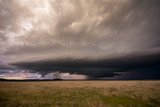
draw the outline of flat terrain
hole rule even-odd
[[[0,84],[0,107],[160,107],[160,81],[52,81],[30,82],[9,82],[1,81]]]

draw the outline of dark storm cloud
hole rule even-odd
[[[82,72],[86,71],[90,73],[97,72],[93,75],[103,75],[103,73],[99,74],[97,73],[103,71],[107,74],[108,69],[117,70],[142,66],[148,66],[160,63],[159,62],[160,32],[160,1],[158,0],[75,0],[62,0],[64,1],[53,0],[0,0],[0,62],[7,64],[10,63],[14,63],[19,67],[23,67],[26,69],[34,69],[36,71],[40,71],[51,72],[57,70],[64,70],[76,72]],[[92,70],[93,67],[96,70]]]
[[[3,69],[4,70],[5,69],[10,70],[18,68],[17,67],[10,65],[8,65],[0,64],[0,70]]]
[[[123,72],[128,70],[131,69],[146,67],[150,66],[159,65],[160,63],[160,49],[158,49],[151,52],[152,53],[146,51],[134,53],[134,56],[133,54],[129,54],[124,56],[116,57],[118,58],[102,59],[86,59],[88,58],[82,59],[77,59],[69,58],[53,60],[48,59],[48,60],[37,61],[27,62],[23,62],[11,64],[17,66],[19,67],[19,68],[31,70],[40,72],[45,74],[49,72],[53,72],[58,71],[65,72],[82,74],[87,75],[93,77],[108,77],[116,75],[117,74],[113,72]]]

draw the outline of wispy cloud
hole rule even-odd
[[[18,72],[12,71],[10,71],[6,73],[2,73],[0,74],[0,78],[4,79],[19,80],[26,80],[26,79],[30,80],[35,79],[33,80],[37,79],[39,80],[58,79],[69,79],[67,80],[72,79],[87,79],[87,76],[83,75],[74,74],[66,73],[61,73],[58,71],[51,73],[47,73],[46,75],[42,76],[43,75],[37,72],[38,73],[32,73],[28,71],[22,71]]]

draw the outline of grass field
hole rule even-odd
[[[43,82],[0,82],[0,107],[160,107],[160,81],[48,81],[50,82],[45,81]]]

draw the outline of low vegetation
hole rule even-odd
[[[51,81],[47,82],[0,82],[0,107],[156,107],[160,106],[160,81]]]

